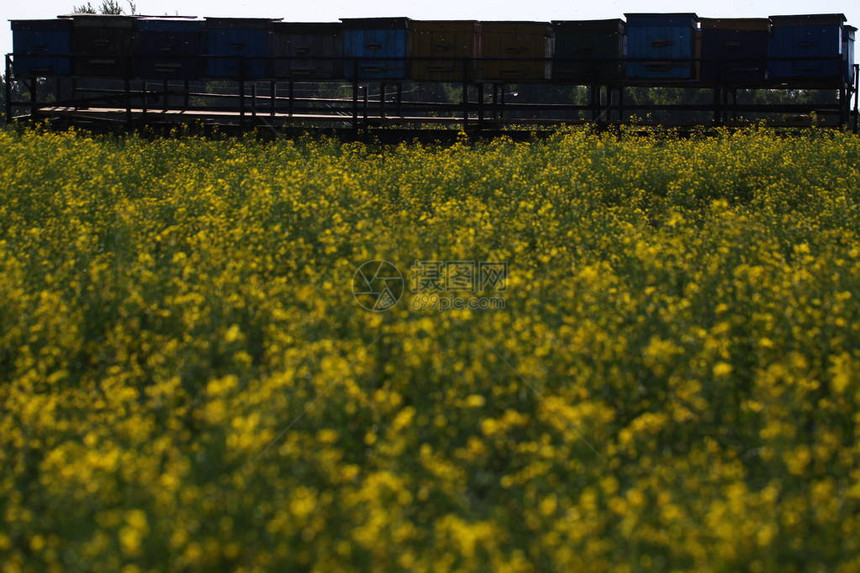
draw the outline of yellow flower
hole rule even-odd
[[[725,362],[718,362],[713,368],[713,374],[718,377],[724,377],[729,375],[733,370],[732,366]]]

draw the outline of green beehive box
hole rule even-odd
[[[596,81],[620,79],[624,77],[624,58],[626,54],[625,31],[625,23],[620,19],[575,21],[552,21],[555,34],[555,50],[553,66],[553,79],[569,81]]]

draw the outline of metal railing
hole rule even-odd
[[[55,97],[54,107],[87,107],[96,104],[123,108],[127,124],[151,113],[150,100],[161,101],[160,111],[233,111],[241,125],[260,114],[298,118],[304,115],[331,116],[357,128],[372,121],[413,117],[428,122],[443,113],[457,118],[464,128],[502,120],[517,112],[568,112],[592,121],[623,121],[628,112],[711,112],[716,124],[737,113],[802,113],[811,111],[838,116],[838,125],[856,124],[858,103],[857,64],[852,83],[847,82],[846,63],[842,56],[825,57],[743,58],[554,58],[425,56],[417,57],[378,56],[274,56],[154,55],[6,54],[6,118],[13,120],[15,107],[29,108],[29,117],[36,117],[44,107],[37,97],[37,77],[65,78],[73,83],[86,78],[123,83],[121,88],[73,86],[73,97],[65,101]],[[807,104],[740,104],[726,96],[744,89],[784,89],[839,90],[838,103],[813,109]],[[512,85],[585,86],[589,92],[587,103],[532,103],[506,100],[505,86]],[[625,102],[625,88],[681,87],[713,91],[712,102],[663,105]],[[460,101],[405,101],[402,97],[402,82],[460,84]],[[70,75],[15,74],[15,61],[68,59]],[[351,88],[351,97],[297,97],[294,92],[296,83],[343,83]],[[806,64],[816,73],[804,76],[768,78],[769,65],[779,62]],[[193,89],[194,81],[231,81],[237,93],[219,94]],[[13,100],[12,82],[29,83],[27,102]],[[628,77],[629,65],[642,65],[643,77]],[[224,105],[194,106],[192,100],[220,100]],[[278,96],[277,85],[287,82],[287,96]],[[146,77],[158,62],[172,64]],[[94,74],[93,61],[97,59],[106,72]],[[259,94],[258,82],[269,82],[269,90]],[[369,94],[368,84],[377,84],[377,94]],[[486,101],[485,87],[492,89],[491,101]],[[681,70],[677,77],[664,77],[675,70]],[[435,73],[429,63],[437,64]]]

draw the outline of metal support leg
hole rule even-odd
[[[608,101],[605,95],[604,86],[598,84],[597,88],[598,92],[598,96],[597,100],[598,104],[597,111],[598,112],[597,119],[597,123],[601,124],[605,123],[608,106]]]
[[[478,93],[477,97],[478,101],[478,127],[479,131],[483,126],[484,116],[484,84],[479,82],[478,87]]]
[[[239,125],[240,129],[244,128],[245,118],[245,62],[244,58],[239,58]]]
[[[839,90],[839,121],[840,127],[844,128],[848,126],[849,118],[849,106],[850,108],[848,89],[844,84]]]
[[[605,91],[603,86],[598,86],[598,93],[599,97],[598,100],[599,104],[598,113],[598,123],[604,124],[606,123],[611,112],[611,89],[609,86],[605,86]]]
[[[37,103],[37,78],[32,78],[30,82],[30,119],[34,119],[36,115]]]
[[[288,116],[292,118],[294,113],[294,83],[291,79],[288,84]],[[354,99],[357,98],[357,93],[354,88]]]
[[[733,119],[737,121],[737,108],[738,104],[737,95],[737,89],[735,88],[736,89],[732,89],[732,95],[733,115]]]
[[[853,109],[854,121],[853,130],[855,134],[858,133],[858,123],[860,123],[860,114],[858,114],[858,98],[860,98],[860,64],[854,64],[854,105]]]
[[[597,98],[596,87],[593,83],[589,87],[589,104],[591,115],[591,121],[594,122],[597,120]]]
[[[722,125],[721,108],[720,103],[721,95],[721,91],[719,86],[715,85],[712,88],[712,108],[713,116],[712,120],[715,125]]]
[[[257,105],[256,107],[257,99],[257,83],[253,82],[251,86],[252,93],[251,94],[251,106],[252,126],[257,126],[256,117],[256,113]]]
[[[143,80],[142,83],[142,118],[145,123],[145,121],[148,109],[148,105],[147,84],[146,80]]]
[[[359,88],[357,76],[357,72],[353,76],[353,80],[352,115],[352,119],[353,129],[358,129],[358,94]],[[290,104],[292,108],[292,93],[290,96]]]
[[[131,81],[128,72],[126,72],[124,80],[124,86],[125,112],[126,128],[129,129],[132,123],[131,90]]]
[[[462,127],[463,131],[466,131],[468,127],[469,115],[468,102],[469,98],[468,94],[469,88],[468,60],[464,58],[462,64],[462,87],[461,100],[463,116],[463,123]]]
[[[605,124],[610,116],[612,108],[612,92],[610,86],[598,86],[599,94],[599,102],[600,106],[599,108],[598,123]]]
[[[398,82],[396,85],[396,115],[401,118],[403,118],[402,107],[402,92],[403,94],[402,86],[402,82]]]
[[[379,109],[379,113],[380,119],[385,119],[385,110],[386,90],[386,86],[385,82],[380,82],[380,96],[379,100],[380,102]]]
[[[240,128],[244,128],[245,118],[245,84],[244,80],[240,79],[239,82],[239,124]]]
[[[492,100],[493,118],[496,119],[498,118],[498,100],[499,102],[498,95],[498,85],[494,83],[492,86]]]
[[[276,81],[272,80],[270,83],[270,117],[274,118],[276,114]]]
[[[12,71],[11,58],[7,53],[5,60],[5,80],[4,84],[5,94],[5,121],[7,124],[11,122],[13,118],[12,117],[13,110],[12,103],[12,80],[13,82]]]

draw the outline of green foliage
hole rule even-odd
[[[73,13],[78,14],[93,14],[116,15],[121,15],[126,13],[123,7],[118,0],[102,0],[97,9],[89,1],[85,4],[78,5],[73,8]],[[128,14],[138,14],[137,4],[131,0],[126,0],[129,10]]]

